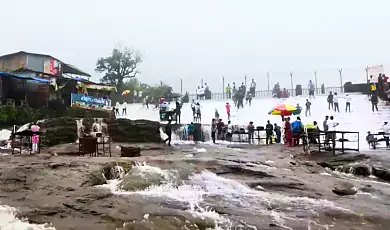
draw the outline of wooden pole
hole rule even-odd
[[[339,71],[340,78],[340,82],[341,92],[343,92],[343,85],[342,72],[342,68],[341,68],[337,71]]]
[[[181,79],[181,95],[183,95],[183,79]]]
[[[225,89],[224,91],[225,87],[225,80],[223,75],[222,78],[222,95],[223,95],[222,97],[224,100],[225,96]]]
[[[293,96],[293,91],[294,93],[293,88],[293,74],[295,73],[291,72],[290,71],[290,75],[291,87],[291,96]]]
[[[268,94],[270,90],[270,85],[269,72],[267,72],[267,76],[268,90]]]
[[[317,78],[317,74],[315,70],[314,72],[315,78],[315,82],[316,92],[318,95],[318,91]]]

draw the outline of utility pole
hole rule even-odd
[[[317,93],[318,95],[318,90],[317,79],[317,75],[316,71],[314,71],[315,79],[316,95]]]
[[[222,87],[222,95],[223,95],[222,97],[224,100],[225,96],[225,90],[224,92],[225,86],[225,80],[223,75],[222,77],[222,84],[223,82]]]
[[[268,90],[268,95],[270,92],[269,93],[270,90],[270,85],[269,76],[269,72],[267,72],[267,76]]]
[[[293,74],[295,73],[291,72],[290,73],[291,87],[291,96],[293,96],[293,91],[294,93],[293,88]]]
[[[340,79],[341,92],[343,92],[343,85],[342,72],[342,68],[341,68],[337,71],[339,71]]]
[[[181,79],[181,95],[183,95],[183,79]]]
[[[245,85],[247,88],[247,77],[245,73]]]
[[[201,78],[201,87],[203,87],[203,78]]]
[[[368,67],[368,65],[365,70],[366,72],[366,76],[367,84],[369,79]]]

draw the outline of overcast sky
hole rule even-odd
[[[222,76],[225,76],[225,83],[242,82],[246,74],[249,82],[253,77],[257,82],[258,88],[267,89],[266,73],[270,72],[270,85],[280,82],[281,86],[290,88],[290,72],[294,72],[294,84],[303,84],[305,88],[309,79],[314,79],[314,70],[317,70],[318,84],[323,83],[327,86],[340,86],[338,69],[343,68],[343,81],[365,82],[365,66],[383,64],[386,70],[390,69],[390,0],[384,0],[272,0],[142,0],[115,0],[107,1],[69,0],[60,2],[51,0],[21,0],[2,2],[0,48],[0,54],[15,52],[21,50],[49,54],[92,74],[97,81],[98,76],[94,71],[97,57],[110,55],[113,48],[120,44],[140,50],[144,56],[144,61],[140,67],[142,82],[153,84],[162,81],[173,86],[176,91],[180,91],[180,79],[183,78],[183,89],[193,92],[203,76],[214,92],[222,90]]]

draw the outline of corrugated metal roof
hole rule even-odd
[[[47,57],[52,59],[56,59],[58,61],[62,63],[63,67],[63,73],[66,73],[79,75],[84,76],[91,77],[91,75],[79,69],[72,65],[66,63],[50,55],[45,54],[33,53],[24,51],[20,51],[18,52],[7,54],[0,56],[0,59],[21,54],[28,55],[34,55]]]
[[[0,72],[0,77],[7,77],[21,79],[28,80],[32,80],[42,83],[47,84],[51,82],[48,80],[43,79],[34,77],[28,77],[20,75],[13,74],[5,72]]]

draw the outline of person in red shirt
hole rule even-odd
[[[226,107],[226,111],[228,116],[228,120],[230,120],[230,111],[231,107],[229,103],[230,102],[226,102],[226,106],[224,107]]]
[[[292,147],[292,132],[291,128],[290,117],[287,117],[285,122],[285,138],[286,142],[284,142],[289,144],[289,147]]]

